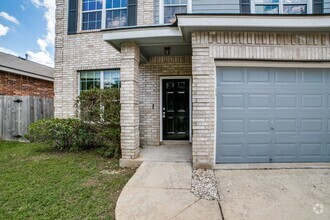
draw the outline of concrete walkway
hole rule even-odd
[[[187,219],[192,220],[196,219],[211,220],[222,219],[220,209],[217,201],[209,201],[198,198],[190,192],[192,171],[191,163],[185,162],[143,162],[137,171],[124,188],[117,202],[116,211],[116,220],[136,220],[141,219],[145,220],[150,219],[156,220],[173,219]]]

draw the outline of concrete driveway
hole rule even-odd
[[[330,220],[330,169],[278,169],[276,170],[216,170],[215,172],[218,182],[218,188],[220,196],[220,203],[225,220],[250,219],[279,219],[283,220],[288,219],[292,220],[295,219],[323,219]]]

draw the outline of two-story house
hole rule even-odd
[[[60,0],[56,0],[55,116],[61,118],[74,117],[74,102],[79,92],[93,88],[121,87],[121,142],[122,154],[121,165],[125,166],[140,155],[140,146],[156,146],[165,141],[172,140],[191,142],[193,167],[211,167],[217,163],[294,162],[330,162],[330,14],[330,0]]]

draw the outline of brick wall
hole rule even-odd
[[[139,86],[140,95],[139,96],[140,124],[140,141],[142,146],[150,145],[153,146],[159,145],[160,139],[160,76],[191,76],[191,56],[161,56],[159,57],[152,57],[149,63],[140,65]]]
[[[88,31],[82,32],[72,35],[67,35],[67,1],[61,0],[56,0],[56,27],[55,50],[55,97],[54,101],[55,111],[55,117],[64,118],[73,117],[75,114],[74,103],[78,93],[78,75],[80,70],[111,69],[116,69],[120,68],[121,62],[120,53],[110,45],[102,39],[103,33],[99,31]]]
[[[5,72],[0,71],[0,95],[19,96],[34,96],[52,98],[54,97],[54,89],[53,82],[48,81],[29,77],[11,73]]]

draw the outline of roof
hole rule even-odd
[[[54,81],[54,68],[39,64],[29,60],[1,52],[0,53],[0,70],[12,73],[40,79],[50,81]]]

